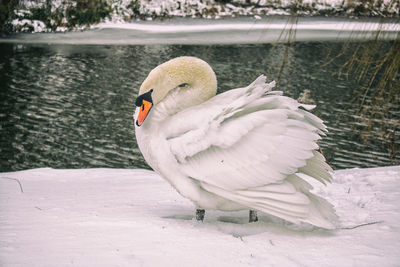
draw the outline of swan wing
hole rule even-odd
[[[204,190],[253,209],[263,211],[295,223],[306,222],[328,229],[334,228],[333,221],[337,219],[332,205],[310,192],[311,186],[300,177],[306,174],[323,183],[331,181],[330,166],[325,163],[325,159],[318,151],[317,141],[327,130],[321,119],[306,111],[314,106],[303,105],[290,98],[282,96],[280,91],[271,91],[275,84],[266,82],[265,76],[261,76],[246,88],[235,89],[219,95],[204,103],[186,110],[171,117],[164,125],[170,150],[184,173],[199,184]]]
[[[261,76],[247,87],[235,89],[219,95],[202,104],[177,114],[166,122],[167,138],[171,152],[175,157],[181,168],[189,177],[212,186],[229,190],[240,190],[260,187],[273,183],[280,183],[289,175],[300,171],[317,179],[322,182],[329,181],[331,178],[328,172],[330,168],[321,154],[315,151],[318,147],[316,142],[326,129],[321,120],[299,106],[309,110],[312,106],[303,105],[290,98],[282,96],[280,91],[270,91],[275,86],[274,82],[266,83],[266,76]]]

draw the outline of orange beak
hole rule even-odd
[[[141,126],[144,121],[146,118],[148,114],[151,109],[153,104],[151,102],[144,100],[143,99],[141,107],[140,108],[139,114],[137,118],[136,123],[137,126]]]

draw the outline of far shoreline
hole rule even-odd
[[[44,44],[107,45],[144,45],[155,44],[164,45],[183,44],[188,45],[243,44],[283,43],[287,41],[286,35],[290,32],[296,32],[295,39],[290,40],[295,42],[314,41],[364,41],[377,37],[385,41],[396,40],[400,29],[400,25],[396,19],[364,18],[355,19],[336,17],[301,16],[297,17],[285,16],[272,16],[256,19],[252,15],[234,18],[209,19],[187,18],[177,17],[161,20],[126,22],[117,23],[113,22],[100,23],[84,30],[63,32],[29,33],[19,33],[0,38],[0,43]]]

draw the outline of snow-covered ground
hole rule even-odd
[[[56,170],[47,168],[0,174],[0,266],[7,266],[400,266],[400,166],[369,169],[357,169],[334,171],[334,183],[325,187],[314,183],[316,192],[334,204],[341,221],[336,231],[329,231],[315,228],[309,225],[294,225],[264,214],[257,223],[248,224],[247,212],[226,213],[208,210],[204,223],[193,220],[195,206],[178,194],[160,177],[152,171],[142,170],[104,169]]]
[[[129,23],[120,22],[116,23],[112,22],[102,23],[92,27],[92,29],[80,32],[21,34],[6,38],[0,38],[0,42],[62,44],[129,44],[133,45],[158,44],[255,44],[264,43],[287,42],[290,35],[292,41],[363,41],[373,38],[388,40],[395,40],[400,32],[400,24],[393,22],[380,23],[378,19],[361,19],[357,20],[333,18],[299,18],[294,24],[286,17],[271,17],[260,20],[249,18],[226,19],[217,21],[178,18],[162,22],[158,21],[145,21]]]

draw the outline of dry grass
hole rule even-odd
[[[400,31],[396,38],[389,40],[386,32],[379,30],[372,37],[365,34],[363,41],[360,41],[360,36],[355,36],[346,42],[338,54],[329,54],[325,65],[339,61],[345,63],[341,65],[337,71],[337,76],[345,76],[357,84],[355,97],[350,101],[349,106],[357,106],[355,113],[350,115],[355,119],[353,133],[360,136],[362,141],[367,144],[373,139],[385,140],[389,159],[396,165],[395,158],[398,148],[398,141],[395,137],[399,135],[400,127],[399,110],[394,109],[398,109],[400,101]],[[284,70],[289,64],[290,49],[296,38],[296,31],[297,17],[294,11],[293,15],[289,17],[285,28],[269,53],[273,53],[278,43],[284,43],[285,47],[283,52],[281,64],[277,79],[278,83],[281,78]],[[380,25],[385,24],[385,19],[381,18]],[[373,135],[378,132],[379,136]]]
[[[399,110],[393,110],[398,108],[400,97],[400,83],[399,79],[400,57],[400,33],[398,33],[396,39],[393,41],[386,40],[385,32],[378,31],[373,38],[365,42],[358,42],[357,46],[352,45],[353,49],[343,65],[339,68],[339,75],[345,75],[352,78],[358,86],[357,93],[350,103],[356,104],[358,108],[354,118],[358,118],[358,125],[364,126],[359,130],[362,139],[366,144],[373,138],[385,139],[389,157],[394,164],[397,147],[396,144],[396,133],[400,128],[400,122],[398,114]],[[339,54],[333,60],[349,54],[349,44],[352,40],[350,39]],[[373,136],[371,133],[373,128],[380,133],[380,136]]]

